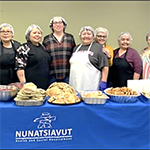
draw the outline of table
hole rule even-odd
[[[89,105],[82,102],[78,104],[74,105],[56,105],[50,104],[46,102],[41,106],[30,106],[26,107],[20,106],[16,106],[14,102],[0,102],[0,149],[67,149],[99,149],[103,148],[110,149],[128,148],[145,149],[150,149],[150,104],[141,102],[139,98],[138,102],[134,103],[127,104],[115,103],[108,100],[105,105]]]

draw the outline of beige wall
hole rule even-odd
[[[12,2],[6,1],[0,1],[0,24],[5,22],[9,23],[14,27],[15,33],[14,39],[15,39],[21,42],[25,42],[25,37],[24,39],[25,32],[28,26],[32,24],[37,24],[42,28],[44,36],[45,35],[52,31],[48,27],[50,19],[54,16],[61,16],[65,18],[68,24],[66,31],[73,34],[75,38],[77,44],[79,44],[80,40],[78,35],[80,28],[87,25],[93,27],[94,29],[100,26],[106,27],[109,31],[109,35],[108,44],[114,48],[118,47],[118,43],[117,41],[119,34],[123,31],[129,31],[133,38],[132,47],[138,50],[138,52],[147,45],[145,38],[147,31],[150,30],[150,1],[111,1],[62,1],[13,1]]]

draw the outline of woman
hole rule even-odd
[[[71,70],[70,68],[70,73],[69,84],[74,87],[77,91],[90,90],[103,90],[108,87],[107,86],[108,67],[108,61],[106,56],[103,52],[102,49],[102,45],[99,44],[95,42],[93,42],[95,37],[95,33],[92,27],[88,26],[86,26],[81,28],[79,35],[81,39],[81,44],[80,44],[74,48],[72,56],[70,60]]]
[[[50,56],[46,51],[42,45],[40,43],[42,36],[42,31],[40,27],[34,24],[29,26],[26,32],[25,37],[27,41],[27,42],[23,44],[17,49],[16,58],[16,64],[17,74],[19,79],[21,83],[32,82],[37,85],[38,89],[39,88],[47,89],[49,85],[49,79],[50,81],[49,74],[50,71],[49,66],[50,60]]]
[[[113,66],[112,65],[113,60],[112,62],[113,59],[113,48],[108,45],[106,45],[108,37],[108,33],[109,34],[107,29],[102,27],[97,27],[95,31],[96,35],[95,41],[103,45],[103,51],[107,56],[109,62],[109,66]]]
[[[18,80],[16,73],[14,69],[15,65],[15,56],[16,50],[20,45],[20,43],[19,42],[12,39],[14,35],[14,31],[13,27],[9,24],[8,23],[4,23],[0,25],[0,84],[3,85],[7,85],[14,82],[17,82]]]
[[[140,57],[140,56],[136,50],[130,47],[131,41],[132,41],[132,37],[131,37],[130,33],[126,32],[122,32],[118,39],[119,47],[120,48],[115,49],[114,52],[113,64],[110,68],[109,74],[110,82],[110,86],[115,87],[120,87],[127,86],[127,80],[131,80],[132,79],[137,80],[140,78],[142,71],[142,61]]]
[[[150,32],[149,30],[146,36],[146,40],[148,44],[148,46],[141,51],[141,56],[143,64],[143,73],[142,78],[145,79],[150,79]]]
[[[50,72],[51,80],[50,78],[50,83],[57,82],[64,82],[69,83],[69,77],[70,67],[69,60],[72,54],[73,50],[73,49],[75,46],[76,45],[75,42],[73,35],[70,34],[65,32],[67,25],[67,21],[66,23],[65,19],[60,16],[55,16],[50,20],[50,24],[49,27],[51,28],[52,32],[44,37],[43,44],[51,56],[52,61],[51,61],[50,65],[51,69]]]

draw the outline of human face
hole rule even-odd
[[[148,44],[150,47],[150,34],[148,37]]]
[[[106,44],[107,40],[107,34],[103,32],[99,32],[96,36],[96,41],[101,44],[104,45]]]
[[[119,41],[119,44],[120,48],[125,49],[125,50],[130,47],[131,41],[131,40],[129,36],[130,35],[122,35]]]
[[[53,28],[54,32],[62,32],[64,28],[64,25],[61,18],[59,17],[55,17],[53,20]]]
[[[92,43],[94,37],[92,32],[89,30],[84,30],[81,34],[81,40],[83,45],[88,45]]]
[[[35,28],[34,27],[30,33],[30,41],[35,45],[39,45],[40,40],[41,42],[42,35],[41,31],[39,29]]]
[[[0,31],[0,38],[3,42],[7,42],[11,41],[12,37],[12,32],[11,28],[7,27],[3,27]]]

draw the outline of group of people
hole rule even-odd
[[[23,84],[27,82],[32,82],[36,84],[39,88],[47,89],[50,84],[54,82],[65,82],[69,84],[73,87],[78,91],[87,90],[99,90],[104,91],[108,87],[118,87],[127,86],[127,80],[132,79],[138,79],[142,78],[146,79],[150,79],[150,30],[146,36],[146,40],[148,43],[148,47],[144,48],[140,55],[136,50],[131,47],[132,38],[129,32],[123,32],[119,35],[118,40],[119,47],[114,50],[111,46],[107,45],[107,41],[109,33],[107,29],[102,27],[98,27],[95,31],[91,26],[85,26],[81,28],[79,35],[81,42],[77,46],[73,35],[66,32],[67,23],[65,19],[60,16],[54,16],[50,21],[49,27],[50,27],[52,32],[44,37],[41,42],[43,34],[42,29],[38,26],[33,24],[28,27],[25,34],[26,42],[22,44],[20,42],[13,40],[14,30],[12,26],[7,23],[0,24],[0,85],[7,85],[11,83],[18,82]]]

